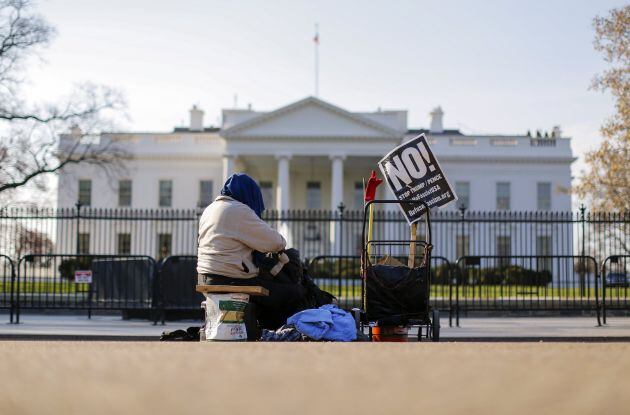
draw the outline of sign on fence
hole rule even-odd
[[[74,274],[74,282],[77,283],[86,283],[91,284],[92,282],[92,271],[90,270],[76,270]]]
[[[388,185],[398,200],[423,200],[430,208],[443,206],[458,199],[433,153],[430,149],[424,133],[417,137],[395,148],[380,160],[378,164],[380,169],[386,180]],[[419,220],[425,212],[424,205],[407,204],[401,205],[402,211],[410,224]]]

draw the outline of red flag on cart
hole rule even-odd
[[[382,179],[378,179],[374,170],[373,170],[365,188],[364,200],[366,203],[375,199],[376,188],[384,181]]]

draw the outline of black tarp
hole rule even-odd
[[[100,302],[121,303],[130,307],[137,307],[150,306],[152,302],[153,290],[154,262],[148,258],[113,258],[97,259],[92,260],[91,266],[93,281],[91,285],[92,296],[92,302]]]
[[[195,291],[197,283],[197,257],[170,257],[161,264],[157,282],[159,286],[159,295],[158,300],[161,306],[165,309],[189,309],[196,310],[200,309],[201,303],[205,298],[202,294]]]

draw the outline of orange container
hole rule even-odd
[[[372,341],[377,342],[408,342],[408,338],[409,326],[373,326],[372,329]]]

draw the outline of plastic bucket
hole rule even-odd
[[[249,300],[249,295],[241,293],[227,293],[225,294],[206,294],[206,299],[203,304],[206,310],[205,327],[205,341],[245,341],[247,336],[244,318],[244,312]]]
[[[372,341],[377,342],[408,342],[409,326],[373,326],[372,329]]]

